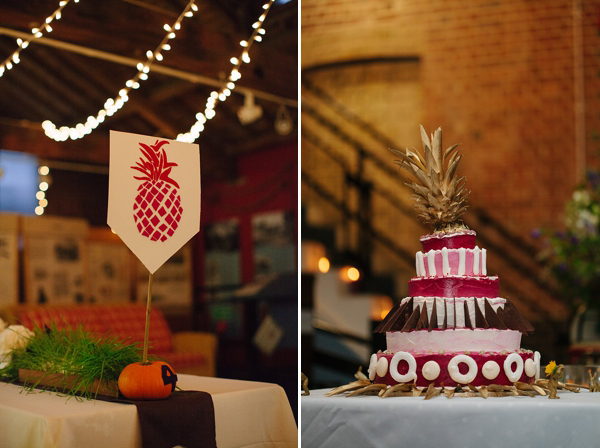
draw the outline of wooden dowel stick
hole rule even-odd
[[[152,273],[149,273],[148,288],[148,292],[146,314],[146,319],[144,340],[143,349],[143,357],[142,364],[148,364],[148,343],[149,337],[150,315],[151,307],[152,291],[153,277]]]

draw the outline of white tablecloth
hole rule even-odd
[[[28,395],[22,387],[10,384],[0,383],[0,448],[118,448],[141,447],[141,434],[135,406],[94,400],[79,400],[47,392],[36,392]],[[257,447],[285,448],[297,447],[297,429],[291,408],[282,387],[274,384],[193,376],[180,374],[178,386],[185,390],[201,390],[211,394],[215,410],[216,440],[218,448]]]
[[[540,448],[600,448],[600,393],[590,393],[584,390],[579,393],[559,392],[560,400],[550,400],[546,397],[505,397],[473,398],[455,397],[451,399],[441,396],[426,400],[421,397],[396,397],[383,399],[376,396],[360,396],[347,398],[343,396],[323,397],[328,390],[316,390],[301,398],[301,434],[302,448],[337,448],[341,447],[382,448],[390,447],[427,448],[513,447]]]

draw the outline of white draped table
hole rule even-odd
[[[141,434],[135,405],[92,400],[78,400],[48,392],[37,391],[29,395],[18,385],[0,383],[0,447],[5,448],[141,448]],[[282,448],[297,447],[297,429],[293,414],[284,390],[276,384],[193,376],[180,374],[177,385],[184,390],[198,390],[210,393],[214,402],[217,448],[253,447]]]
[[[536,448],[600,448],[600,393],[589,393],[586,389],[578,393],[559,392],[560,400],[550,400],[546,397],[536,396],[473,398],[455,397],[451,399],[441,396],[426,400],[422,397],[395,397],[382,399],[376,396],[363,396],[349,397],[341,396],[325,397],[326,390],[316,390],[301,398],[301,434],[302,448],[337,448],[341,447],[382,448],[390,447],[425,448],[517,447]]]

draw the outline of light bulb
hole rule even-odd
[[[321,273],[326,273],[328,272],[330,268],[330,264],[329,260],[325,257],[321,257],[318,261],[318,268]]]

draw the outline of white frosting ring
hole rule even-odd
[[[496,361],[490,360],[485,363],[482,367],[482,373],[485,378],[489,380],[494,380],[499,375],[500,371],[500,367]]]
[[[529,377],[533,377],[535,376],[538,369],[536,368],[536,364],[534,360],[530,358],[528,358],[525,362],[524,366],[525,374]]]
[[[389,368],[389,372],[392,378],[399,383],[403,383],[411,381],[416,379],[417,375],[416,370],[417,366],[415,358],[408,352],[401,351],[396,353],[395,353],[390,362]],[[398,371],[398,365],[401,360],[407,361],[409,367],[407,373],[402,375]]]
[[[378,354],[372,354],[370,360],[369,368],[368,369],[369,378],[372,382],[375,379],[376,375],[377,355]]]
[[[375,367],[376,373],[379,377],[384,377],[387,373],[388,371],[388,367],[389,363],[387,358],[385,357],[381,357],[377,362]]]
[[[536,381],[539,380],[540,376],[540,368],[541,356],[539,352],[537,351],[535,352],[534,353],[534,359],[536,370],[535,375],[535,379]]]
[[[422,370],[422,374],[425,379],[431,381],[437,379],[439,375],[441,370],[439,365],[435,360],[430,360],[423,365]]]
[[[458,383],[465,384],[471,383],[475,378],[478,372],[478,368],[476,363],[474,359],[467,355],[461,354],[453,357],[448,364],[448,371],[452,379]],[[458,366],[461,363],[466,363],[469,369],[466,374],[461,374]]]
[[[515,353],[510,353],[506,358],[504,362],[504,371],[508,379],[513,383],[518,381],[522,375],[523,371],[523,360],[519,354]],[[516,368],[514,371],[512,368],[513,364],[516,364]]]

